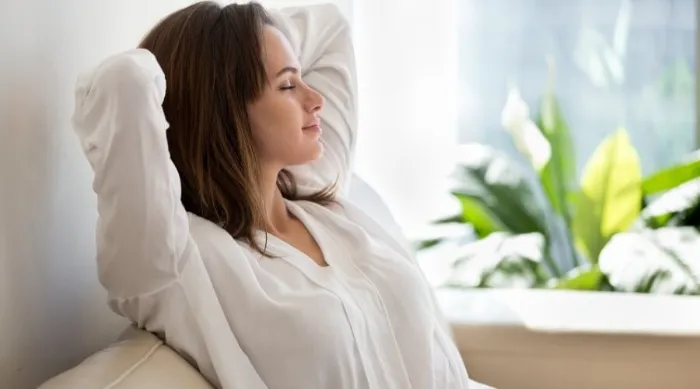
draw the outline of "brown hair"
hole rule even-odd
[[[274,23],[262,6],[256,3],[220,5],[210,1],[203,1],[174,12],[161,21],[149,32],[139,45],[154,54],[166,77],[167,90],[163,105],[164,114],[170,125],[167,137],[172,160],[182,180],[182,202],[186,210],[222,226],[235,238],[242,238],[263,255],[267,255],[264,248],[255,241],[254,234],[257,228],[265,229],[265,211],[260,189],[259,162],[257,158],[246,106],[261,95],[268,81],[262,57],[263,49],[263,27]],[[285,198],[292,200],[306,200],[324,204],[332,203],[335,193],[334,185],[312,194],[302,195],[298,192],[296,182],[290,172],[282,170],[277,179],[277,185]]]

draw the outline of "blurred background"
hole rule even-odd
[[[378,191],[411,241],[433,285],[455,291],[504,289],[577,291],[576,300],[532,300],[523,292],[510,302],[525,317],[550,318],[547,330],[564,327],[644,331],[647,322],[670,333],[674,323],[691,332],[700,333],[699,318],[667,301],[653,300],[658,310],[647,309],[651,300],[604,298],[610,292],[629,292],[697,295],[700,291],[699,183],[697,78],[698,8],[696,0],[334,0],[350,20],[354,31],[360,91],[360,130],[354,170]],[[2,2],[0,17],[0,388],[30,388],[112,342],[126,324],[109,311],[94,269],[95,198],[90,186],[92,174],[70,126],[75,78],[107,56],[135,46],[148,29],[168,13],[189,4],[191,0],[27,0]],[[495,317],[481,309],[496,306],[484,295],[459,294],[457,300],[441,299],[451,317],[488,322]],[[265,0],[262,4],[275,7],[323,2],[299,0]],[[616,312],[627,310],[635,318],[614,320]],[[563,309],[568,301],[586,309]],[[586,317],[564,321],[564,313]],[[592,290],[596,303],[584,303]],[[499,375],[503,365],[490,365]],[[517,352],[520,343],[507,344]]]

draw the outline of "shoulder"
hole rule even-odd
[[[249,257],[255,256],[252,250],[248,245],[233,238],[228,232],[218,225],[206,219],[189,212],[188,217],[191,237],[196,245],[202,259],[207,265],[221,261],[225,261],[234,266],[248,262]]]
[[[348,220],[348,216],[343,206],[344,201],[340,200],[336,200],[329,204],[320,204],[312,201],[302,200],[296,200],[294,201],[288,200],[286,205],[294,210],[297,210],[302,212],[308,217],[315,219],[321,219],[321,221],[325,220],[329,218],[334,219],[338,218],[339,219]]]

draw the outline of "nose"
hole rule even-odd
[[[323,96],[313,88],[309,87],[306,100],[306,108],[308,112],[313,113],[320,111],[325,103],[325,100]]]

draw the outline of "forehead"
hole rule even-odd
[[[282,68],[289,66],[299,67],[298,61],[288,40],[277,28],[270,26],[265,26],[263,32],[263,59],[268,75],[273,76]]]

